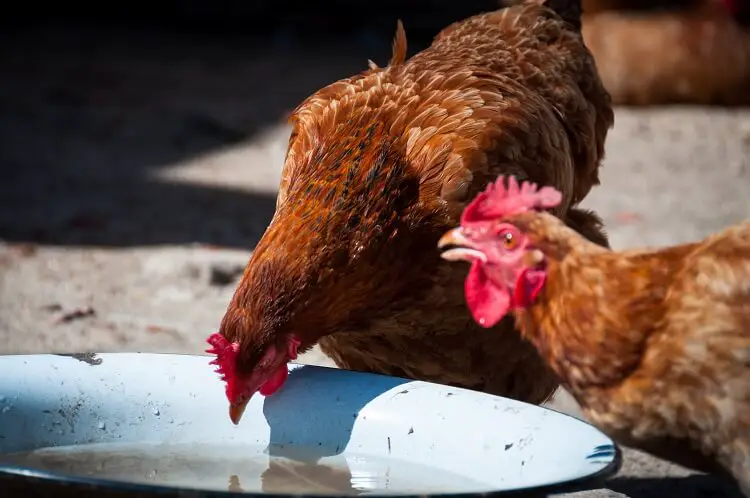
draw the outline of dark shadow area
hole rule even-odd
[[[667,496],[678,496],[682,498],[742,498],[743,496],[734,484],[718,477],[702,475],[693,475],[681,478],[651,478],[617,477],[607,481],[606,488],[632,498],[661,498]]]
[[[48,244],[118,246],[197,243],[252,249],[273,214],[278,173],[282,165],[286,115],[307,96],[326,84],[366,69],[367,58],[386,65],[397,17],[405,20],[411,53],[428,44],[434,34],[449,23],[494,7],[495,1],[350,3],[336,2],[163,2],[144,7],[125,4],[86,6],[79,1],[47,9],[35,4],[14,4],[4,13],[0,33],[0,120],[0,240]],[[231,175],[224,164],[214,172],[211,159],[200,158],[245,146],[231,160],[238,163]],[[192,171],[199,179],[164,178],[171,168],[198,160]],[[268,142],[275,152],[266,154],[258,142]]]
[[[504,0],[466,0],[459,2],[452,0],[381,0],[377,2],[358,2],[350,0],[327,0],[316,2],[300,0],[273,1],[269,0],[223,0],[211,2],[204,0],[168,0],[144,3],[132,2],[89,3],[82,0],[72,0],[63,4],[44,4],[32,2],[15,2],[3,8],[3,17],[0,22],[8,27],[21,26],[46,21],[94,20],[98,23],[147,26],[184,31],[193,34],[263,36],[289,30],[309,39],[318,39],[332,35],[355,34],[370,30],[392,32],[397,18],[402,19],[411,33],[422,40],[448,24],[480,12],[493,10],[504,4]]]

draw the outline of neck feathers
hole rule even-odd
[[[648,335],[650,317],[642,323],[631,323],[634,316],[644,317],[659,307],[653,305],[659,298],[650,292],[652,281],[649,267],[641,267],[627,258],[588,240],[554,216],[544,213],[526,213],[511,221],[521,229],[546,256],[546,284],[533,305],[515,312],[517,326],[523,336],[532,342],[547,363],[573,392],[577,392],[593,386],[607,386],[618,382],[639,364],[644,340]]]

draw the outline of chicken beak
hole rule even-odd
[[[486,262],[487,258],[483,252],[474,248],[473,242],[465,236],[461,227],[459,227],[449,231],[442,236],[438,242],[438,249],[450,246],[455,246],[441,253],[442,258],[449,261],[467,261],[471,262],[477,260]]]
[[[229,416],[231,420],[234,425],[238,425],[243,415],[249,400],[246,400],[240,403],[231,404],[229,408]]]

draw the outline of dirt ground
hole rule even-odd
[[[4,353],[95,351],[148,351],[201,353],[206,335],[215,331],[239,275],[272,213],[289,130],[283,123],[284,114],[317,87],[364,68],[374,43],[388,48],[388,40],[363,40],[324,47],[291,46],[282,36],[262,49],[240,44],[150,32],[46,31],[9,35],[0,54],[0,200],[0,349]],[[689,241],[750,216],[750,110],[672,108],[643,110],[618,109],[602,175],[602,185],[584,202],[603,216],[615,248]],[[604,490],[584,491],[576,497],[719,497],[736,495],[716,481],[628,450],[622,472]],[[574,413],[576,408],[563,394],[552,406]],[[303,359],[315,363],[329,362],[317,352]]]

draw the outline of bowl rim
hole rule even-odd
[[[303,497],[318,498],[325,496],[345,497],[353,495],[342,494],[328,495],[316,493],[271,493],[248,491],[241,492],[192,488],[172,485],[160,485],[71,475],[0,463],[0,491],[6,481],[20,478],[32,483],[57,484],[67,487],[70,492],[76,489],[92,491],[98,490],[125,493],[160,495],[171,495],[183,497],[215,498],[246,497],[260,498],[270,496],[281,498],[299,498]],[[616,442],[612,440],[611,448],[614,454],[611,462],[601,469],[591,474],[559,482],[525,488],[480,492],[454,493],[426,493],[412,494],[390,493],[386,495],[369,495],[397,498],[421,498],[430,497],[455,498],[502,497],[557,494],[601,488],[603,481],[619,472],[622,466],[622,450]],[[151,355],[201,357],[209,357],[205,354],[131,351],[133,352],[112,352],[99,351],[95,352],[61,353],[33,353],[1,354],[0,358],[31,356],[65,356],[80,361],[87,362],[83,357],[93,359],[100,354],[113,355]],[[552,411],[559,415],[570,418],[600,430],[588,422],[551,408],[513,400],[538,408]],[[351,371],[356,374],[395,377],[375,373]],[[339,370],[334,367],[314,365],[307,365],[312,367]],[[429,384],[442,385],[434,382],[421,381]],[[292,361],[293,365],[306,365]]]

